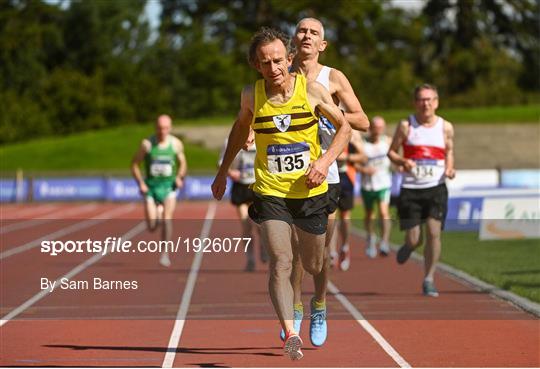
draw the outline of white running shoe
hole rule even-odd
[[[388,256],[390,253],[390,248],[387,242],[381,242],[380,245],[379,250],[381,255],[384,256]]]
[[[303,356],[301,349],[303,343],[301,338],[295,333],[289,333],[285,340],[284,347],[285,354],[292,360],[300,360]]]
[[[366,254],[369,258],[373,259],[377,257],[377,249],[375,245],[368,245],[365,250]]]
[[[169,256],[167,252],[163,252],[160,257],[159,262],[163,267],[170,267],[171,263]]]
[[[337,267],[337,266],[339,262],[339,256],[337,252],[333,251],[331,251],[330,254],[330,267],[333,268]]]
[[[351,260],[350,259],[350,249],[348,244],[346,244],[341,247],[339,258],[339,266],[342,271],[347,271],[350,267]]]

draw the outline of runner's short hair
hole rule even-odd
[[[295,32],[298,32],[299,27],[302,22],[307,20],[311,20],[319,23],[321,28],[321,35],[320,33],[321,40],[324,40],[325,38],[325,31],[324,26],[320,20],[316,18],[310,17],[305,17],[307,18],[302,18],[297,24],[295,30]]]
[[[292,54],[294,54],[294,46],[289,37],[284,33],[274,28],[266,27],[261,27],[254,35],[251,40],[248,53],[248,61],[251,66],[254,67],[256,66],[257,58],[257,48],[261,45],[267,44],[277,39],[281,40],[286,49],[287,54],[286,55],[287,57]]]
[[[438,96],[438,91],[435,85],[430,84],[426,83],[423,83],[423,84],[416,86],[414,90],[414,98],[416,99],[418,95],[419,92],[426,89],[434,91],[437,96]]]

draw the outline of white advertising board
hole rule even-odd
[[[479,235],[481,240],[504,239],[540,238],[540,196],[527,197],[487,198],[484,199]]]

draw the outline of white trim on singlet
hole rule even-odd
[[[316,81],[320,83],[329,91],[330,91],[330,74],[331,70],[333,69],[327,66],[322,66],[322,68],[319,73],[316,79]]]
[[[330,73],[332,68],[323,65],[316,79],[316,81],[323,85],[330,93]],[[339,173],[337,163],[335,160],[330,166],[328,172],[327,179],[327,183],[332,184],[336,184],[340,183]]]

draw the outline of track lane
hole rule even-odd
[[[504,302],[474,290],[441,273],[436,276],[441,295],[438,299],[426,299],[420,294],[421,265],[412,261],[398,268],[393,258],[370,260],[363,256],[362,241],[354,236],[352,269],[346,273],[332,272],[332,281],[393,347],[413,366],[510,366],[539,367],[540,326],[537,320]],[[279,328],[266,291],[267,278],[265,267],[253,274],[241,273],[245,260],[243,254],[227,258],[205,255],[180,343],[175,356],[174,366],[297,366],[365,366],[376,367],[396,365],[358,324],[334,297],[328,296],[329,315],[329,340],[323,348],[313,350],[308,341],[308,319],[304,320],[302,336],[305,342],[305,359],[294,364],[284,357],[278,336]],[[144,316],[175,314],[191,263],[192,257],[175,255],[171,270],[158,272],[155,255],[147,254],[138,260],[111,254],[88,270],[114,278],[127,275],[145,275],[141,278],[154,286],[134,301],[123,301],[126,306],[140,307],[133,320],[15,320],[0,329],[3,343],[0,365],[57,365],[160,366],[166,353],[174,318],[147,320]],[[89,296],[81,300],[81,309],[100,308],[113,317],[119,317],[118,307],[110,297]],[[64,298],[53,299],[54,294],[43,300],[39,313],[49,308],[61,307]],[[211,237],[239,232],[239,225],[236,229],[222,226],[212,231]],[[233,208],[221,204],[218,216],[236,219]],[[35,260],[26,253],[24,259],[14,258],[19,266],[31,266]],[[304,302],[307,307],[312,289],[311,281],[306,277]],[[177,212],[187,211],[193,213],[202,208],[201,203],[183,208],[180,202]],[[78,260],[66,260],[57,264],[59,273]],[[130,272],[120,274],[116,268],[127,263],[133,266]],[[12,271],[7,275],[2,272],[2,291],[6,280],[13,279]],[[139,298],[150,302],[150,312],[144,310]],[[142,213],[132,212],[131,217],[139,219]],[[36,268],[29,267],[26,273],[36,273]],[[152,278],[156,274],[170,277]]]
[[[351,271],[333,273],[332,280],[350,301],[412,366],[443,367],[454,366],[463,367],[520,366],[537,368],[540,364],[540,324],[536,318],[506,302],[464,284],[440,271],[436,273],[436,283],[441,295],[437,298],[426,298],[421,293],[421,284],[423,276],[423,264],[411,258],[405,265],[397,265],[394,253],[386,258],[369,259],[364,255],[363,239],[353,234]]]
[[[97,275],[106,280],[119,280],[140,279],[140,288],[136,291],[114,293],[103,291],[84,291],[76,294],[72,291],[56,291],[35,305],[28,313],[0,328],[3,337],[9,337],[2,350],[9,353],[0,360],[1,365],[39,365],[66,365],[70,366],[89,365],[99,365],[160,366],[166,351],[168,338],[172,329],[173,321],[189,271],[192,255],[181,253],[170,256],[173,263],[170,269],[158,266],[158,254],[142,253],[128,254],[111,254],[80,274],[80,279],[87,279]],[[196,237],[199,230],[194,227],[194,223],[180,219],[187,217],[202,218],[201,204],[190,204],[183,207],[180,203],[175,214],[180,220],[175,225],[179,227],[184,222],[186,227],[177,229],[187,236]],[[49,320],[19,320],[23,318],[30,319],[38,314],[43,317],[49,316]],[[155,235],[146,232],[139,238],[149,240],[155,239]],[[34,333],[29,334],[28,327],[32,327]],[[87,320],[97,316],[101,320]],[[138,215],[140,219],[142,212],[142,206]],[[58,320],[60,314],[63,320]]]
[[[183,335],[174,364],[175,367],[212,365],[228,367],[288,367],[292,365],[301,367],[340,366],[356,367],[360,364],[372,367],[396,367],[395,363],[367,333],[358,327],[349,314],[331,295],[328,300],[329,309],[337,318],[330,321],[330,331],[327,343],[323,348],[315,348],[309,342],[309,318],[304,319],[301,335],[304,341],[304,357],[301,361],[292,363],[283,353],[282,343],[279,338],[279,327],[267,290],[267,267],[259,264],[258,271],[254,273],[243,272],[246,256],[242,253],[209,253],[205,254],[196,289],[193,297]],[[241,235],[240,226],[233,207],[222,203],[218,209],[217,219],[211,237],[229,237]],[[311,280],[307,278],[304,282],[306,295],[303,299],[307,315],[309,311],[309,299],[313,291]]]

